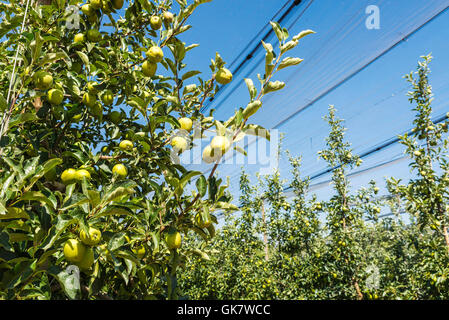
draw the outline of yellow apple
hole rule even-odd
[[[214,151],[210,145],[209,145],[205,147],[203,151],[202,156],[203,161],[209,164],[214,162],[218,160],[219,158],[219,153]]]
[[[80,238],[82,242],[86,245],[90,246],[94,246],[98,244],[101,240],[101,231],[95,228],[91,227],[89,227],[88,235],[84,230],[81,230],[80,234]]]
[[[165,11],[163,15],[163,17],[164,21],[168,23],[172,23],[174,19],[174,15],[170,12],[169,11]]]
[[[86,250],[86,248],[79,240],[75,239],[71,239],[67,240],[64,246],[63,251],[65,258],[67,261],[76,263],[77,262],[81,262],[85,254]]]
[[[81,8],[81,10],[84,14],[88,16],[92,16],[95,12],[94,8],[89,4],[84,4]]]
[[[46,90],[50,88],[53,84],[53,78],[51,74],[47,72],[43,71],[40,71],[36,73],[34,77],[34,82],[37,88],[44,90]]]
[[[74,38],[74,43],[81,43],[85,41],[85,35],[83,33],[79,33],[75,35]]]

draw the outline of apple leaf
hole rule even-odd
[[[304,59],[288,57],[284,59],[283,60],[278,67],[278,70],[280,70],[287,67],[300,64],[303,60]]]
[[[246,84],[247,85],[250,96],[251,101],[253,101],[255,98],[257,94],[257,90],[253,83],[252,79],[246,78],[244,79]]]
[[[205,175],[201,175],[197,180],[196,182],[196,186],[199,193],[202,198],[206,193],[207,191],[207,182],[205,177],[203,176]]]
[[[6,207],[6,212],[5,214],[1,214],[0,212],[0,220],[3,219],[29,219],[29,217],[27,213],[21,208],[12,207],[8,207],[7,209]]]

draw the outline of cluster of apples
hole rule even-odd
[[[89,22],[96,22],[97,14],[96,14],[100,9],[103,13],[107,14],[110,13],[113,9],[118,10],[122,8],[124,4],[124,0],[90,0],[88,3],[84,4],[81,8],[82,12],[88,17]]]
[[[224,136],[215,136],[209,145],[204,148],[202,155],[202,159],[207,163],[211,163],[216,161],[220,159],[229,149],[231,145],[230,139]],[[184,152],[188,146],[188,142],[186,138],[182,136],[176,136],[171,139],[170,144],[176,152]],[[189,132],[192,130],[192,119],[184,117],[177,120],[179,121],[182,130]]]
[[[77,170],[73,168],[69,168],[69,169],[64,170],[61,175],[61,181],[66,185],[72,184],[73,183],[80,182],[84,179],[88,180],[92,179],[89,171],[85,169],[79,169]]]
[[[97,21],[97,13],[100,9],[104,13],[110,13],[113,9],[118,10],[122,8],[125,0],[91,0],[85,4],[81,7],[81,11],[87,16],[89,22],[93,23]],[[89,29],[86,34],[82,33],[76,34],[74,38],[74,43],[83,43],[87,40],[95,43],[101,41],[102,37],[101,32],[97,29]]]
[[[91,114],[97,117],[101,116],[103,112],[103,105],[98,101],[97,96],[99,93],[98,87],[98,83],[94,81],[91,81],[87,83],[85,94],[83,94],[82,101],[85,106],[88,107]],[[107,89],[107,90],[103,91],[101,95],[101,102],[105,105],[112,105],[114,99],[114,95],[111,90]]]
[[[157,64],[163,60],[164,55],[162,49],[157,45],[151,47],[147,50],[146,55],[147,59],[143,62],[142,67],[142,73],[147,77],[153,77],[157,70]],[[150,27],[154,30],[160,30],[163,22],[168,26],[170,24],[174,21],[174,16],[171,12],[167,11],[163,14],[162,18],[157,15],[153,15],[150,19]]]
[[[203,150],[202,156],[203,160],[207,163],[211,163],[217,161],[228,150],[231,145],[231,141],[227,137],[223,136],[217,136],[212,139],[210,144]],[[220,84],[225,85],[231,82],[233,77],[232,73],[226,68],[222,67],[216,72],[215,76],[215,80]],[[176,136],[171,139],[171,144],[174,150],[181,153],[187,149],[188,145],[187,139],[181,136]],[[183,117],[177,120],[180,123],[181,129],[190,132],[193,124],[191,118]]]
[[[82,230],[79,235],[80,240],[74,238],[67,240],[63,247],[63,251],[65,259],[70,262],[78,266],[81,270],[85,271],[90,269],[94,262],[94,254],[93,247],[97,245],[101,240],[101,231],[93,227],[89,227],[88,234]]]
[[[58,84],[54,84],[54,80],[52,74],[46,71],[42,70],[35,73],[33,77],[33,80],[35,87],[41,90],[47,90],[47,98],[49,102],[53,105],[57,105],[61,104],[64,98],[64,92],[62,87]]]

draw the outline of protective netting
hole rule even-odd
[[[317,151],[323,149],[329,129],[322,119],[330,104],[335,105],[338,117],[345,119],[345,125],[348,129],[346,137],[353,144],[354,152],[358,154],[363,153],[411,128],[414,115],[406,94],[410,86],[402,76],[415,69],[420,56],[431,53],[435,57],[430,66],[432,71],[430,79],[435,95],[433,105],[435,118],[449,111],[449,79],[447,75],[449,64],[449,9],[449,0],[407,1],[345,1],[326,0],[322,1],[303,1],[283,24],[289,27],[290,34],[294,35],[305,29],[313,29],[317,34],[309,36],[289,55],[302,57],[305,61],[298,67],[282,70],[274,80],[281,80],[287,83],[285,90],[265,96],[263,108],[250,121],[269,129],[276,129],[285,134],[281,148],[290,150],[293,155],[303,157],[302,174],[312,176],[326,169],[326,162],[318,160]],[[261,49],[241,71],[239,75],[208,107],[216,109],[215,118],[225,120],[247,101],[248,93],[243,78],[250,77],[256,82],[256,75],[263,70],[264,53]],[[366,169],[402,157],[403,148],[400,144],[394,144],[365,158],[359,175],[353,177],[355,187],[374,178],[381,182],[385,176],[398,176],[404,179],[409,178],[408,161],[399,160],[378,168]],[[238,181],[242,164],[222,164],[218,169],[220,177],[230,176],[230,192],[238,199]],[[365,24],[368,15],[365,10],[370,4],[380,8],[380,29],[368,29]],[[278,162],[282,177],[290,178],[288,160],[284,157]],[[252,175],[260,170],[261,165],[245,163],[245,170]],[[189,165],[189,169],[210,170],[211,165]],[[255,144],[245,139],[248,153],[254,152]],[[312,182],[326,181],[330,175],[324,175]],[[317,188],[319,195],[326,196],[325,188]],[[270,40],[274,45],[276,40],[273,35]]]

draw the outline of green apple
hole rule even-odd
[[[80,238],[83,243],[84,244],[90,246],[94,246],[98,244],[101,240],[101,231],[95,228],[91,227],[89,227],[88,235],[84,230],[81,230],[80,234]]]
[[[86,250],[86,248],[79,240],[75,239],[70,239],[66,241],[66,242],[63,249],[64,256],[67,261],[76,263],[82,261],[84,257]]]
[[[175,136],[171,141],[171,146],[175,149],[173,150],[182,152],[186,150],[188,145],[187,144],[187,140],[184,138],[179,136]]]
[[[223,136],[215,136],[212,140],[210,145],[212,149],[217,152],[217,150],[219,154],[220,152],[223,156],[225,153],[229,148],[231,144],[228,138]]]
[[[103,112],[103,105],[98,101],[97,100],[93,106],[89,108],[90,113],[94,116],[98,118],[102,116]]]
[[[195,217],[196,224],[201,228],[206,228],[210,226],[212,222],[209,217],[205,220],[203,219],[201,214],[199,212]]]
[[[233,76],[231,72],[227,69],[223,67],[224,68],[218,69],[220,70],[216,73],[215,78],[217,82],[223,85],[225,85],[231,82],[233,78]]]
[[[202,156],[203,161],[209,164],[214,162],[218,160],[219,158],[219,153],[214,151],[210,145],[209,145],[205,147],[203,151]]]
[[[127,176],[128,172],[127,168],[122,164],[116,164],[113,168],[112,170],[113,174],[114,174],[121,178],[125,178]]]
[[[175,231],[176,232],[171,232],[167,234],[165,239],[168,247],[170,249],[177,249],[181,247],[182,240],[181,235],[179,232]]]
[[[57,105],[61,104],[64,98],[64,92],[58,89],[50,89],[47,93],[47,98],[49,102],[53,105]]]
[[[150,19],[150,25],[153,30],[157,30],[161,29],[162,25],[162,19],[158,16],[152,16]]]
[[[193,123],[191,119],[186,117],[181,117],[183,118],[178,119],[179,124],[180,122],[181,128],[182,129],[187,131],[191,131]]]
[[[85,169],[79,169],[81,170],[76,170],[75,177],[75,178],[77,181],[81,181],[85,178],[86,180],[90,180],[91,178],[90,172]]]
[[[122,118],[122,116],[121,112],[117,111],[112,111],[109,115],[110,120],[115,124],[117,125],[117,124],[121,122]]]
[[[112,5],[114,9],[118,9],[117,10],[122,8],[124,3],[124,0],[112,0]]]
[[[163,14],[163,20],[167,23],[172,23],[174,19],[174,15],[170,12],[169,11],[165,11]]]
[[[102,8],[102,0],[90,0],[90,6],[95,9],[98,9]]]
[[[89,29],[87,33],[87,39],[92,42],[99,42],[102,38],[102,36],[99,30],[97,29]]]
[[[89,4],[84,4],[81,8],[81,10],[84,14],[88,16],[92,16],[95,12],[95,9]]]
[[[86,247],[84,255],[81,261],[76,263],[76,264],[80,269],[81,271],[85,271],[89,270],[92,266],[94,262],[94,252],[92,248],[90,247]]]
[[[133,142],[129,140],[124,140],[120,142],[119,147],[122,151],[129,151],[133,149]]]
[[[149,61],[154,63],[158,63],[162,61],[164,56],[161,48],[157,46],[152,46],[146,53],[147,57]]]
[[[132,252],[140,259],[141,259],[145,256],[146,252],[146,250],[144,246],[145,245],[141,245],[137,247],[132,249]]]
[[[94,107],[95,103],[97,102],[96,95],[89,92],[84,92],[82,100],[83,104],[90,108]]]
[[[53,84],[53,78],[51,74],[47,72],[43,71],[38,71],[34,76],[34,82],[37,88],[41,89],[42,90],[46,90],[50,88]]]
[[[110,105],[112,104],[114,100],[114,96],[111,90],[107,90],[102,94],[101,98],[102,102],[106,105]]]
[[[66,185],[74,183],[76,180],[76,170],[72,168],[71,168],[64,170],[62,174],[61,175],[61,181]]]
[[[158,64],[147,61],[145,61],[142,65],[142,71],[144,75],[148,77],[153,77],[155,74],[157,69],[157,65]]]

